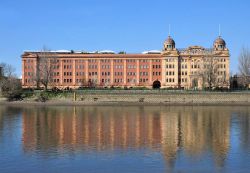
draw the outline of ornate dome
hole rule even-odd
[[[225,46],[226,44],[225,40],[223,39],[219,36],[214,42],[214,44],[221,45]]]
[[[175,48],[175,41],[170,37],[172,36],[168,36],[167,40],[164,42],[164,50],[168,50],[166,51],[170,50],[174,50]]]
[[[225,40],[220,37],[222,36],[219,36],[214,42],[214,49],[217,50],[225,50],[226,48],[226,44]]]
[[[170,45],[175,45],[175,41],[170,37],[172,36],[168,36],[167,41],[166,39],[165,44]]]

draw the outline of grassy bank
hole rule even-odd
[[[74,91],[66,91],[54,92],[50,91],[46,92],[42,91],[22,91],[20,99],[13,102],[1,101],[7,104],[42,104],[73,105],[160,105],[158,104],[165,105],[250,105],[250,92],[246,91],[236,92],[214,92],[204,91],[162,90],[78,90]]]

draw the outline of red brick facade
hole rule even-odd
[[[32,88],[43,85],[39,81],[47,79],[49,87],[67,88],[65,87],[76,88],[87,86],[92,87],[137,87],[141,86],[148,87],[152,87],[155,82],[163,88],[180,88],[187,89],[194,88],[200,89],[208,87],[229,87],[229,72],[230,56],[229,51],[226,46],[226,42],[220,37],[215,40],[211,49],[207,49],[200,46],[191,46],[185,49],[176,49],[174,40],[169,36],[164,43],[164,47],[162,51],[153,51],[141,54],[115,54],[111,52],[88,53],[68,51],[59,51],[25,52],[22,56],[22,86],[25,88]],[[207,81],[213,77],[213,83]],[[212,70],[213,75],[208,76]],[[46,63],[46,66],[42,66]]]
[[[49,58],[56,60],[56,61],[53,65],[51,72],[52,76],[49,85],[61,88],[67,87],[76,88],[83,86],[89,86],[93,85],[101,87],[116,86],[126,87],[135,86],[142,86],[151,87],[154,81],[157,80],[161,81],[162,77],[162,67],[161,54],[98,54],[66,53],[58,52],[56,53],[50,53]],[[31,88],[36,87],[36,80],[34,79],[39,68],[39,60],[45,57],[40,57],[41,52],[25,52],[22,56],[23,75],[22,82],[22,86],[25,88]]]

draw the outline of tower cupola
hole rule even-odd
[[[222,36],[220,36],[214,41],[214,45],[213,45],[215,50],[224,50],[226,48],[226,44],[225,40],[220,37]]]
[[[172,36],[168,36],[168,37],[164,43],[164,48],[165,52],[167,50],[174,50],[175,48],[175,41],[170,37]]]

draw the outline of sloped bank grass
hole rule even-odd
[[[9,101],[26,101],[35,102],[58,101],[83,101],[87,98],[96,98],[100,96],[105,99],[109,99],[113,97],[118,98],[123,96],[124,95],[138,96],[138,97],[142,95],[145,96],[164,96],[168,97],[168,95],[173,95],[173,97],[178,97],[181,95],[188,95],[186,94],[193,95],[204,94],[208,96],[211,95],[219,94],[221,97],[232,93],[237,94],[250,94],[249,91],[229,91],[225,92],[217,91],[185,90],[178,90],[156,89],[146,89],[142,87],[142,88],[116,89],[109,88],[107,89],[95,89],[87,88],[89,89],[67,90],[50,90],[46,91],[40,90],[24,90],[26,89],[21,90],[21,96],[15,97],[17,96],[13,97],[16,99],[8,100]]]
[[[25,91],[22,93],[22,97],[24,101],[32,101],[41,102],[45,102],[49,100],[63,100],[72,99],[73,95],[74,94],[70,91],[59,92],[49,91],[43,91],[39,90],[37,91]]]
[[[82,95],[89,94],[101,94],[99,93],[107,94],[111,94],[127,92],[132,91],[148,91],[152,90],[145,87],[140,87],[134,88],[130,87],[132,88],[101,88],[83,88],[76,90],[49,90],[45,91],[41,90],[23,89],[22,92],[20,101],[30,101],[41,102],[45,102],[49,100],[58,100],[56,101],[65,100],[71,100],[71,101],[75,99],[74,96],[78,98],[80,98],[84,96]]]

